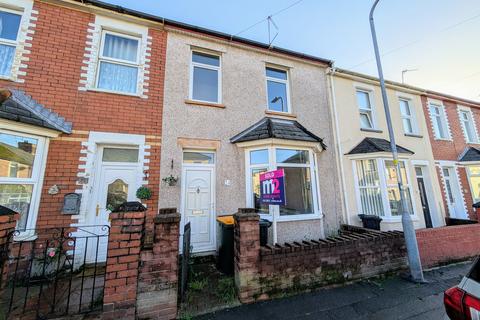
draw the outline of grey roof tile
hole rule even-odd
[[[46,108],[22,91],[15,89],[7,89],[12,95],[0,104],[0,118],[38,126],[63,132],[68,134],[72,133],[72,123],[67,121],[59,115],[51,110]]]
[[[472,147],[468,147],[460,156],[459,158],[459,162],[463,162],[480,161],[480,150],[479,150],[476,148]]]
[[[266,117],[261,120],[230,139],[231,143],[236,143],[250,141],[273,138],[289,140],[308,141],[321,143],[323,149],[326,149],[326,145],[324,144],[323,140],[309,131],[299,123],[293,120],[285,120]]]
[[[364,139],[356,146],[349,152],[348,151],[347,155],[358,154],[364,154],[380,152],[391,152],[390,141],[384,139],[368,137]],[[401,146],[397,145],[397,149],[398,153],[410,154],[414,154],[414,152]]]

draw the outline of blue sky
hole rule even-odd
[[[480,0],[381,0],[376,12],[376,22],[386,78],[400,82],[402,69],[419,69],[406,74],[406,83],[463,97],[469,99],[480,101]],[[274,45],[334,60],[337,66],[377,76],[372,47],[368,18],[369,11],[373,0],[305,0],[272,18],[279,28],[279,34],[275,40]],[[188,0],[107,0],[108,2],[145,12],[231,34],[236,34],[269,15],[293,4],[297,0],[250,0],[234,1],[206,0],[202,1]],[[264,22],[239,35],[247,38],[268,43],[267,22]]]

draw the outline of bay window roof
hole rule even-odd
[[[349,152],[348,151],[347,155],[361,154],[365,154],[383,152],[393,152],[390,145],[390,141],[386,140],[387,139],[375,138],[368,137],[363,140]],[[397,149],[398,153],[409,154],[414,154],[414,152],[401,146],[397,145]]]
[[[0,90],[0,118],[55,130],[65,133],[70,134],[72,133],[72,123],[67,121],[58,114],[47,108],[22,91],[16,89]]]
[[[235,143],[274,138],[275,139],[292,140],[312,142],[316,142],[320,143],[323,149],[326,149],[326,145],[324,144],[323,140],[309,131],[299,123],[294,120],[275,119],[275,118],[266,117],[261,120],[230,139],[231,143]]]
[[[472,147],[468,147],[460,156],[459,158],[459,162],[463,162],[480,161],[480,150],[479,150],[476,148]]]

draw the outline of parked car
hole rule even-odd
[[[469,272],[462,280],[459,285],[446,290],[444,294],[444,303],[447,314],[451,320],[480,320],[480,257],[478,257],[474,263],[473,266]]]

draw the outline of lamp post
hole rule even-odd
[[[284,102],[283,97],[279,96],[276,96],[275,98],[271,100],[271,103],[275,103],[279,101],[280,99],[281,103],[281,111],[284,112],[285,112],[284,107]]]
[[[425,282],[422,269],[416,236],[412,220],[408,209],[409,207],[406,200],[406,191],[402,179],[401,171],[392,123],[383,73],[377,39],[373,15],[376,7],[380,0],[375,0],[372,6],[369,17],[372,37],[376,60],[382,95],[383,102],[393,158],[393,160],[397,173],[396,175],[400,194],[400,210],[402,218],[402,223],[406,244],[411,280],[418,282]]]

